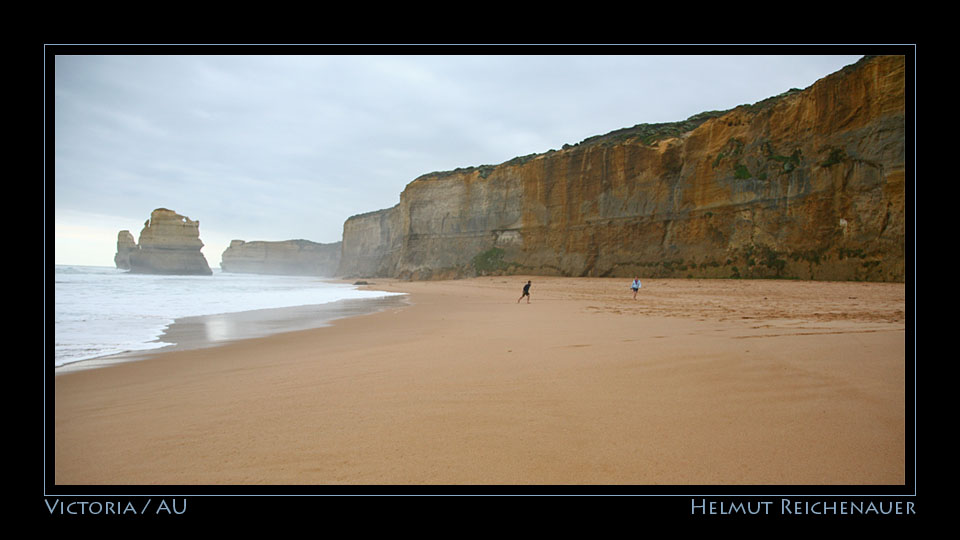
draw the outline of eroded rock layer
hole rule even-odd
[[[118,252],[114,259],[118,268],[127,268],[134,273],[188,275],[211,275],[212,272],[201,250],[203,244],[199,237],[199,221],[195,221],[164,208],[160,208],[153,211],[140,233],[139,243],[131,246],[132,236],[128,231],[121,231],[118,237]]]
[[[118,233],[117,248],[117,252],[115,255],[115,264],[118,269],[130,270],[130,254],[135,251],[138,247],[132,234],[127,230],[123,230]]]
[[[830,280],[902,281],[905,277],[905,61],[904,57],[870,57],[820,80],[805,90],[793,90],[753,105],[703,114],[674,124],[640,125],[542,154],[517,158],[506,163],[423,175],[406,186],[396,207],[349,218],[344,226],[341,276],[392,276],[416,279],[443,278],[483,274],[527,274],[581,276],[712,277],[773,277]]]

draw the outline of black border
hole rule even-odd
[[[908,501],[917,505],[916,413],[916,281],[916,159],[916,44],[764,45],[499,44],[350,44],[328,45],[294,44],[271,45],[195,44],[44,44],[44,239],[45,243],[44,280],[45,357],[53,358],[53,210],[54,56],[77,54],[146,55],[339,54],[815,54],[905,55],[906,59],[906,258],[906,436],[906,485],[899,486],[491,486],[75,486],[53,485],[52,443],[54,436],[52,397],[55,377],[52,366],[44,366],[44,458],[42,515],[59,523],[121,523],[141,525],[162,522],[181,523],[241,518],[245,520],[304,519],[311,521],[325,510],[343,505],[401,508],[409,504],[428,509],[442,502],[472,509],[479,502],[525,506],[535,499],[562,510],[567,503],[600,512],[598,517],[619,507],[628,510],[633,518],[699,523],[779,519],[794,523],[802,521],[892,524],[914,516],[852,515],[759,516],[693,515],[690,504],[696,500],[735,502],[795,500],[816,501]],[[75,501],[108,501],[159,504],[160,500],[188,505],[184,515],[77,515],[49,510],[51,504]],[[498,517],[525,517],[507,513]],[[327,519],[339,519],[344,516],[328,515]]]

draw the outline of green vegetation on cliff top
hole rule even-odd
[[[654,124],[639,124],[629,128],[624,128],[602,135],[590,137],[574,145],[563,144],[563,150],[579,147],[588,147],[598,145],[614,145],[630,140],[636,140],[645,145],[652,145],[664,139],[680,136],[695,129],[708,120],[720,117],[730,112],[730,110],[723,111],[706,111],[690,117],[684,121]],[[534,158],[555,152],[557,150],[550,150],[542,154],[535,153],[516,157],[499,165],[484,165],[459,168],[449,171],[439,171],[426,174],[420,177],[444,177],[454,174],[478,172],[481,177],[485,178],[498,166],[520,165]]]
[[[757,113],[767,109],[787,97],[804,91],[800,89],[792,88],[790,90],[752,104],[745,104],[731,109],[700,112],[682,121],[653,124],[639,124],[632,127],[619,129],[606,134],[589,137],[574,145],[564,144],[562,150],[580,147],[589,147],[597,145],[612,145],[631,140],[647,145],[653,145],[662,140],[680,136],[693,130],[709,120],[721,117],[735,110],[743,110],[753,113]],[[449,176],[453,174],[470,173],[476,170],[482,178],[486,178],[496,167],[522,164],[536,157],[556,152],[556,149],[539,154],[535,153],[516,157],[499,165],[483,165],[460,168],[448,171],[437,171],[422,175],[418,178]],[[846,73],[857,69],[870,60],[873,56],[865,56],[855,63],[845,67],[839,72]]]
[[[565,150],[581,147],[589,147],[601,145],[608,146],[633,140],[644,145],[654,145],[665,139],[678,137],[695,129],[709,120],[721,117],[736,109],[743,108],[751,112],[758,112],[769,107],[783,98],[802,91],[797,89],[792,89],[777,96],[771,97],[751,105],[742,105],[734,109],[701,112],[682,121],[652,124],[639,124],[632,127],[619,129],[606,134],[589,137],[574,145],[564,144],[561,149]],[[440,177],[477,171],[482,178],[486,178],[495,168],[501,166],[520,165],[534,158],[556,152],[556,149],[540,154],[535,153],[516,157],[499,165],[484,165],[465,167],[447,171],[437,171],[425,174],[420,177]]]

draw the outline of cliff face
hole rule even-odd
[[[223,272],[290,275],[334,276],[337,272],[341,254],[341,243],[324,244],[301,240],[291,240],[275,242],[233,240],[230,245],[222,254],[221,267]]]
[[[389,276],[422,279],[503,273],[582,276],[711,277],[789,277],[802,279],[904,281],[905,103],[904,57],[867,58],[806,88],[726,112],[708,113],[674,124],[636,126],[541,155],[521,157],[502,164],[423,175],[406,186],[396,207],[350,218],[344,225],[341,275]]]
[[[393,276],[396,272],[403,243],[400,220],[400,205],[391,208],[351,217],[344,225],[341,260],[338,275],[350,277],[355,276]]]
[[[199,223],[168,209],[160,208],[153,211],[140,233],[139,244],[131,245],[132,235],[127,231],[121,231],[118,237],[118,252],[114,259],[118,268],[126,268],[135,273],[190,275],[211,275],[212,271],[201,251],[203,244],[199,237]]]

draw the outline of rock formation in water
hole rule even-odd
[[[118,250],[115,260],[116,267],[127,269],[134,273],[188,275],[211,275],[212,272],[201,250],[203,244],[199,237],[199,223],[168,209],[160,208],[153,211],[141,230],[138,244],[132,244],[132,235],[127,231],[121,231],[118,237]]]
[[[130,270],[130,254],[137,250],[137,244],[132,234],[127,230],[123,230],[118,233],[117,248],[117,252],[115,256],[115,264],[118,269]]]
[[[294,275],[305,275],[329,277],[337,274],[341,253],[341,242],[327,244],[317,243],[305,240],[291,240],[274,242],[233,240],[230,245],[222,254],[221,269],[225,272],[263,274]]]
[[[529,274],[575,276],[753,278],[773,277],[830,280],[904,281],[905,277],[905,58],[898,56],[868,57],[801,90],[793,90],[752,105],[698,115],[680,123],[634,126],[547,153],[522,157],[500,164],[423,175],[407,185],[395,207],[348,218],[344,226],[340,275],[347,277],[391,276],[414,279],[448,278],[487,274]]]

